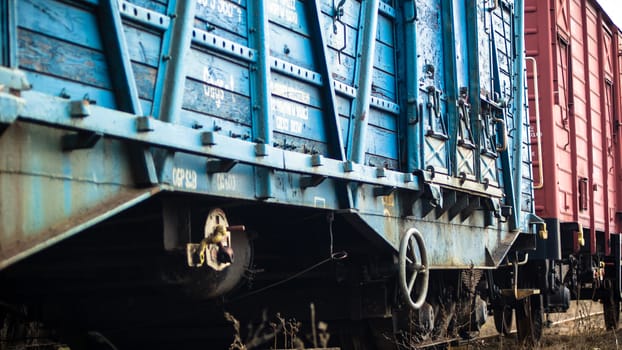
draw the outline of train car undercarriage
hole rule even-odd
[[[348,349],[387,349],[429,346],[476,337],[494,302],[494,288],[489,288],[492,271],[477,269],[431,270],[424,276],[420,250],[405,235],[408,245],[404,253],[411,266],[400,266],[399,257],[382,249],[353,229],[348,220],[326,211],[259,206],[253,203],[206,202],[199,197],[184,198],[183,203],[195,209],[171,220],[171,203],[176,203],[175,197],[162,195],[132,208],[3,271],[0,275],[2,285],[12,287],[2,289],[3,349],[41,344],[64,344],[72,349],[91,348],[107,349],[137,347],[162,348],[178,347],[193,348],[207,345],[211,348],[226,348],[232,344],[261,348],[276,345],[283,348],[316,347],[320,339],[309,337],[313,329],[324,337],[324,345]],[[163,249],[171,243],[170,229],[173,224],[184,232],[183,239],[200,241],[205,238],[205,229],[220,232],[214,225],[226,225],[229,251],[225,252],[222,243],[211,243],[204,251],[213,253],[200,258],[192,249],[193,244],[184,245],[187,249]],[[277,220],[264,220],[274,210],[282,213]],[[209,266],[214,262],[228,265],[221,272]],[[409,285],[401,284],[401,270],[407,276]],[[419,295],[424,283],[428,283],[427,294]],[[416,292],[405,297],[404,287]],[[240,329],[235,329],[232,319],[239,323]]]

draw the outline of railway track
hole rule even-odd
[[[619,349],[616,345],[618,336],[611,338],[613,345],[598,346],[594,347],[585,341],[591,337],[606,335],[611,332],[605,330],[603,318],[602,303],[588,301],[572,302],[570,309],[564,313],[548,314],[546,318],[541,341],[534,349],[547,350],[557,350],[584,349],[588,350],[599,349]],[[459,337],[434,341],[429,341],[412,346],[413,349],[421,350],[426,349],[479,350],[509,350],[518,349],[522,350],[530,349],[517,342],[515,320],[513,320],[513,327],[509,335],[505,336],[499,334],[495,328],[493,319],[491,315],[480,331],[479,335],[471,339],[466,340]],[[579,337],[582,341],[574,341]],[[585,345],[578,348],[577,344]]]
[[[595,302],[580,302],[579,304],[573,303],[569,311],[565,313],[547,315],[543,331],[543,335],[537,349],[557,350],[568,349],[618,349],[617,342],[619,335],[612,336],[607,339],[606,334],[616,334],[605,330],[603,318],[602,304]],[[517,342],[516,335],[516,330],[514,326],[508,336],[501,335],[496,331],[492,316],[481,330],[480,336],[475,339],[454,341],[449,345],[449,349],[462,350],[523,349],[526,348]],[[600,339],[593,342],[606,342],[606,345],[598,344],[592,345],[592,337]],[[606,341],[611,339],[611,345]]]

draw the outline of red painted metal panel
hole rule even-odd
[[[588,122],[589,147],[586,151],[589,166],[588,175],[590,185],[589,196],[591,195],[589,215],[590,229],[600,231],[604,231],[605,214],[603,188],[603,155],[602,117],[600,100],[601,92],[599,55],[600,51],[599,38],[600,29],[598,12],[588,3],[584,8],[584,24],[586,49],[585,54],[585,65],[584,69],[586,81],[586,98],[588,105],[586,111]],[[592,240],[596,243],[594,234]]]
[[[622,213],[622,142],[621,138],[622,131],[620,121],[622,117],[622,30],[620,30],[613,25],[610,25],[614,34],[613,38],[611,54],[613,63],[613,93],[612,91],[613,100],[611,104],[612,108],[613,128],[613,137],[615,150],[614,155],[616,161],[614,169],[614,175],[616,187],[615,192],[616,204],[611,206],[615,209],[615,214],[614,219],[616,223],[616,231],[619,232],[622,230],[622,223],[620,220],[620,213]]]
[[[617,195],[616,216],[618,227],[618,232],[622,231],[622,224],[621,220],[622,212],[622,127],[621,119],[622,117],[622,31],[618,30],[614,43],[614,61],[618,61],[614,66],[615,74],[616,79],[614,83],[614,101],[613,105],[614,109],[614,130],[616,134],[613,139],[617,141],[616,147],[617,146],[616,158],[617,162],[615,169],[616,175],[616,182],[617,186],[616,191]]]
[[[603,186],[605,199],[605,233],[618,232],[616,220],[615,208],[617,207],[616,188],[617,190],[616,175],[619,166],[616,161],[614,139],[615,128],[614,119],[615,70],[614,68],[617,56],[615,49],[614,33],[608,24],[604,22],[602,14],[599,15],[600,45],[599,51],[601,92],[600,99],[600,108],[602,112],[601,124],[601,128],[603,135],[603,145],[604,182]]]
[[[591,182],[591,164],[588,151],[592,146],[591,138],[589,134],[591,127],[591,121],[588,117],[588,111],[590,107],[587,67],[587,35],[584,16],[585,8],[582,0],[573,0],[570,4],[570,13],[572,25],[571,39],[570,76],[571,81],[569,95],[570,128],[571,140],[571,146],[574,175],[567,183],[563,184],[564,187],[569,187],[576,181],[586,186],[579,186],[579,190],[571,194],[572,201],[580,204],[575,208],[574,216],[584,227],[591,228],[590,213],[592,207],[590,194]]]
[[[553,189],[554,194],[560,201],[560,211],[553,216],[559,218],[561,222],[568,222],[577,221],[577,204],[573,194],[577,192],[578,185],[574,180],[576,176],[576,158],[575,154],[576,142],[573,112],[571,108],[572,102],[573,77],[572,72],[572,56],[570,34],[572,16],[570,12],[572,2],[568,0],[557,0],[555,11],[555,30],[553,38],[553,68],[555,75],[553,83],[553,90],[555,99],[552,108],[552,115],[554,122],[554,128],[545,130],[546,133],[557,135],[554,147],[549,151],[558,155],[558,159],[553,170],[558,173],[557,188]],[[549,166],[553,163],[546,162]]]
[[[553,46],[554,38],[552,29],[555,22],[555,16],[550,15],[552,8],[550,1],[526,0],[525,5],[525,36],[527,56],[535,58],[538,66],[538,74],[539,96],[534,95],[534,86],[533,67],[528,66],[528,84],[531,125],[535,125],[535,108],[539,106],[540,110],[542,136],[547,135],[541,139],[542,145],[542,161],[538,157],[538,152],[532,147],[532,158],[535,169],[542,166],[543,175],[540,179],[538,171],[534,171],[536,177],[536,184],[543,184],[533,192],[535,192],[536,213],[542,217],[556,217],[560,211],[560,203],[556,194],[557,172],[555,167],[547,167],[543,164],[557,164],[557,154],[554,150],[558,134],[547,131],[554,129],[554,122],[552,106],[555,98],[553,86],[555,82],[553,66]],[[537,145],[535,126],[532,131],[531,140],[533,145]]]
[[[555,0],[549,1],[527,0],[525,10],[526,30],[525,35],[527,55],[535,58],[538,66],[538,84],[539,96],[535,96],[533,72],[528,64],[529,99],[532,128],[532,144],[537,145],[535,125],[535,108],[539,108],[542,140],[542,160],[538,159],[537,146],[533,148],[534,171],[538,185],[538,169],[542,166],[544,185],[535,190],[536,213],[543,218],[557,218],[561,222],[577,222],[598,235],[590,234],[592,254],[596,252],[596,237],[604,235],[604,253],[610,254],[608,235],[618,233],[622,227],[619,214],[622,210],[622,137],[620,133],[619,120],[622,109],[622,90],[620,86],[622,71],[622,35],[594,0]]]
[[[614,54],[617,64],[613,66],[616,71],[616,79],[614,87],[614,101],[613,105],[615,118],[615,129],[617,133],[615,139],[617,142],[617,150],[616,154],[618,162],[616,168],[617,173],[616,180],[617,188],[620,190],[615,192],[617,193],[616,218],[619,217],[622,212],[622,174],[619,172],[622,172],[622,132],[620,120],[622,117],[622,31],[619,29],[614,43],[615,50]],[[622,228],[622,223],[618,222],[618,233]]]

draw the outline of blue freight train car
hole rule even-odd
[[[412,346],[470,336],[479,329],[491,307],[503,319],[508,299],[536,310],[521,314],[523,334],[528,334],[538,316],[538,300],[524,275],[496,280],[493,271],[500,266],[517,266],[545,227],[534,214],[524,76],[523,1],[457,0],[0,0],[0,34],[2,46],[0,77],[0,299],[7,344],[26,344],[36,335],[77,349],[90,345],[151,348],[228,346],[233,340],[226,310],[244,324],[254,325],[245,346],[301,346],[318,346],[318,339],[343,348]],[[289,344],[274,336],[282,327],[267,320],[277,312],[314,329],[312,338],[294,335],[295,322],[283,322]],[[329,326],[315,329],[319,319]]]

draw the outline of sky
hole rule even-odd
[[[618,27],[622,29],[622,1],[618,0],[597,0],[612,20]]]

